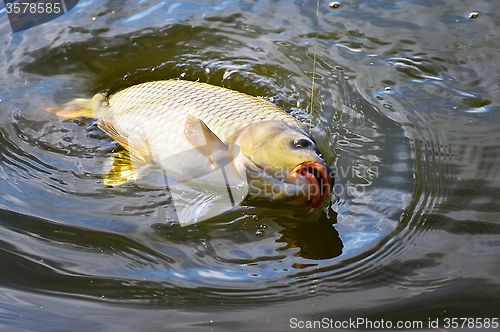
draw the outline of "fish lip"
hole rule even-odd
[[[298,173],[305,178],[311,185],[310,193],[312,196],[309,201],[311,208],[306,215],[312,212],[325,201],[333,187],[334,178],[330,168],[326,165],[313,161],[306,161],[297,165],[290,173],[288,177],[292,177],[293,173]]]

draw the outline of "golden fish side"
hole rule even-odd
[[[275,105],[265,100],[227,89],[202,83],[177,80],[170,80],[143,83],[125,89],[116,93],[109,98],[109,107],[99,107],[96,113],[97,119],[110,118],[114,124],[121,126],[125,132],[130,132],[135,125],[140,123],[151,132],[150,139],[163,138],[167,133],[179,136],[178,143],[182,144],[182,150],[191,147],[184,144],[183,133],[186,117],[189,114],[201,119],[223,142],[233,142],[238,133],[244,128],[255,122],[272,120],[285,122],[289,126],[304,129],[302,124]]]
[[[203,83],[175,80],[143,83],[124,89],[107,98],[100,93],[89,100],[78,99],[57,109],[57,114],[64,117],[92,117],[97,119],[99,127],[126,148],[135,159],[145,163],[157,163],[169,174],[180,180],[187,178],[193,180],[200,173],[207,174],[218,169],[226,169],[225,165],[231,166],[227,171],[230,177],[239,179],[237,186],[246,181],[251,195],[298,205],[310,205],[313,211],[326,199],[333,186],[333,174],[306,129],[304,125],[270,102],[238,92]],[[219,184],[214,182],[209,185]]]

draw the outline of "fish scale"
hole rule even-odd
[[[263,99],[246,95],[242,93],[203,83],[175,80],[167,80],[139,84],[120,91],[110,97],[107,104],[94,109],[94,117],[112,124],[123,133],[128,133],[132,140],[135,135],[144,136],[150,146],[155,160],[161,160],[194,148],[184,136],[184,127],[186,116],[190,114],[202,120],[223,142],[232,143],[240,131],[255,122],[271,120],[283,121],[290,126],[305,132],[305,127],[299,121],[292,117],[275,105]],[[176,173],[174,162],[172,167],[161,165],[173,173]]]

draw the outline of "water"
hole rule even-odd
[[[65,16],[32,29],[12,34],[3,6],[0,12],[0,203],[0,328],[9,331],[219,330],[291,330],[291,321],[354,320],[422,322],[422,330],[431,329],[438,318],[440,328],[448,330],[446,318],[496,318],[499,313],[500,198],[499,87],[498,53],[500,49],[498,5],[493,1],[359,1],[319,3],[316,78],[312,122],[318,144],[338,176],[330,204],[311,217],[268,204],[225,215],[183,229],[165,219],[173,205],[165,191],[139,183],[117,188],[105,188],[100,177],[120,147],[97,128],[93,120],[63,120],[41,110],[102,91],[112,92],[143,81],[173,78],[203,81],[269,99],[308,125],[316,23],[316,2],[261,1],[163,2],[82,1]]]

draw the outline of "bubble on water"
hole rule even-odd
[[[264,230],[260,229],[258,230],[257,230],[255,234],[258,236],[263,236],[265,234]]]
[[[474,19],[478,17],[479,16],[479,12],[473,11],[469,13],[468,16],[469,19]]]

